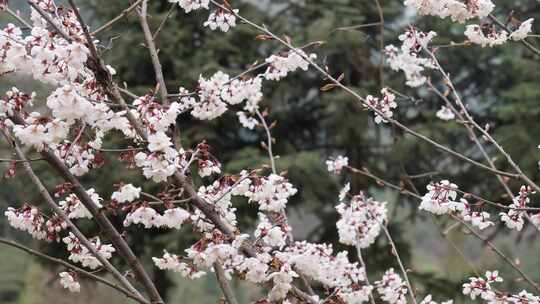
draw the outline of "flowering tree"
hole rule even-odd
[[[69,261],[59,260],[6,239],[1,242],[63,265],[67,269],[59,274],[60,283],[71,292],[80,292],[79,277],[83,276],[107,285],[139,303],[164,303],[144,264],[133,252],[120,227],[114,225],[109,218],[120,217],[125,227],[176,229],[188,225],[199,239],[182,253],[165,252],[151,260],[156,268],[177,272],[191,281],[212,273],[217,277],[226,303],[238,303],[229,282],[234,277],[263,286],[268,292],[258,303],[427,303],[436,303],[428,292],[421,293],[415,288],[387,227],[390,220],[385,202],[378,201],[364,192],[352,193],[349,183],[337,194],[337,227],[339,242],[357,249],[357,258],[349,257],[346,251],[337,252],[329,245],[296,240],[286,212],[287,203],[301,185],[292,185],[285,174],[277,171],[273,145],[271,113],[262,107],[264,83],[285,81],[288,74],[313,69],[327,82],[320,90],[343,90],[369,112],[380,129],[391,125],[489,175],[506,191],[512,203],[495,202],[476,194],[459,190],[459,186],[447,180],[432,180],[424,194],[403,185],[397,185],[349,162],[345,155],[326,160],[328,171],[334,174],[360,174],[383,186],[420,201],[419,209],[435,216],[449,217],[487,245],[519,274],[528,288],[518,292],[499,290],[495,285],[503,280],[495,270],[469,278],[463,285],[463,294],[487,303],[540,303],[540,298],[534,295],[540,288],[520,267],[478,231],[494,226],[496,217],[509,229],[521,231],[526,221],[540,228],[540,208],[529,207],[530,196],[540,189],[493,137],[488,126],[479,125],[437,56],[436,32],[409,26],[399,38],[401,45],[381,45],[380,52],[394,72],[404,74],[408,87],[428,89],[445,103],[435,117],[464,127],[484,160],[475,160],[404,125],[394,113],[401,93],[387,87],[364,97],[344,83],[342,74],[336,73],[308,48],[319,43],[296,47],[294,40],[246,18],[231,3],[211,0],[173,0],[186,14],[196,10],[209,10],[209,18],[201,26],[216,31],[229,32],[239,24],[259,31],[258,39],[279,44],[286,51],[278,52],[234,77],[218,70],[212,75],[201,75],[196,88],[181,87],[174,94],[167,87],[155,39],[159,29],[153,32],[148,23],[148,0],[137,0],[115,18],[91,32],[73,0],[64,8],[50,0],[28,0],[32,15],[28,21],[12,11],[4,0],[1,9],[14,17],[20,25],[9,24],[0,33],[0,70],[2,75],[16,74],[30,77],[53,87],[45,102],[32,93],[13,88],[6,92],[0,103],[0,132],[14,153],[5,176],[13,178],[26,173],[47,206],[26,203],[4,210],[10,225],[41,241],[61,243],[69,254]],[[178,120],[180,113],[188,113],[198,120],[215,120],[231,110],[235,111],[241,127],[251,130],[261,127],[267,135],[263,147],[268,154],[268,166],[245,169],[239,172],[223,172],[219,159],[205,141],[191,147],[184,146]],[[491,48],[506,43],[519,43],[538,56],[540,51],[526,40],[532,29],[533,19],[511,24],[502,23],[492,13],[494,5],[490,0],[446,1],[408,0],[403,4],[423,15],[430,15],[468,24],[465,31],[466,43]],[[156,88],[141,97],[119,86],[113,62],[109,66],[105,61],[96,35],[114,26],[117,21],[132,12],[137,14],[154,70]],[[102,153],[117,153],[126,169],[141,174],[151,183],[159,185],[160,191],[153,193],[144,192],[142,187],[120,180],[110,198],[102,198],[99,190],[81,184],[80,178],[96,168],[108,165]],[[389,268],[382,277],[371,282],[361,253],[379,238],[386,238],[400,269]],[[240,198],[259,212],[255,231],[240,231],[233,197]],[[54,189],[47,189],[32,167],[35,161],[47,161],[51,172],[65,181]],[[134,276],[128,277],[110,261],[114,254],[123,259]],[[502,170],[497,168],[489,153],[501,154],[512,170]],[[125,146],[106,148],[102,145],[108,136],[121,136]],[[78,227],[84,220],[95,224],[95,234],[83,233]],[[111,282],[90,271],[104,268],[116,282]],[[493,215],[483,208],[489,204],[501,212]],[[379,1],[374,1],[380,13],[381,29],[384,18]],[[508,181],[520,181],[520,189],[512,189]],[[27,153],[38,153],[40,158],[27,158]],[[195,184],[194,174],[201,178],[203,184]]]

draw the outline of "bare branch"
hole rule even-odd
[[[274,174],[278,174],[277,173],[275,162],[275,159],[273,155],[272,146],[272,142],[273,142],[269,127],[268,126],[263,115],[262,115],[258,109],[257,108],[256,113],[261,123],[265,130],[267,138],[267,145],[266,149],[268,153],[272,171]]]
[[[1,9],[0,10],[4,10],[5,11],[11,16],[14,18],[20,23],[29,29],[33,27],[32,26],[18,14],[14,12],[8,7],[6,6],[5,8]]]
[[[91,35],[94,36],[108,29],[118,21],[125,17],[126,16],[138,6],[143,0],[136,0],[132,5],[125,9],[117,16],[106,23],[97,29],[92,32]]]
[[[168,98],[167,88],[166,85],[161,64],[159,58],[157,49],[154,42],[153,36],[148,24],[147,17],[148,4],[148,0],[143,0],[141,5],[141,9],[139,13],[139,19],[144,35],[146,43],[152,62],[157,83],[158,83],[163,105],[164,104],[168,104],[167,98]]]
[[[410,282],[407,272],[401,259],[398,252],[394,242],[386,226],[382,224],[382,228],[386,235],[390,245],[391,245],[393,254],[396,258],[397,261],[399,265],[405,280],[408,288],[410,291],[410,295],[413,303],[417,304],[415,293],[413,288]]]
[[[361,249],[359,245],[358,244],[354,247],[356,247],[358,259],[362,268],[364,269],[365,283],[366,281],[367,285],[371,285],[367,273],[367,268],[362,256]],[[370,291],[369,294],[370,302],[371,304],[375,304],[375,302],[372,291]]]
[[[161,31],[171,15],[175,8],[175,3],[172,3],[169,9],[163,19],[159,25],[157,29],[152,36],[152,40],[154,40],[154,42]]]
[[[225,276],[225,273],[223,268],[219,261],[215,261],[213,265],[214,270],[219,284],[225,298],[228,304],[238,304],[238,301],[237,301],[229,282]]]

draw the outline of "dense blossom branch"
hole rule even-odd
[[[38,189],[40,194],[47,203],[65,223],[82,244],[117,280],[133,294],[137,297],[140,302],[144,303],[146,301],[123,275],[108,261],[82,233],[77,227],[69,218],[61,208],[57,206],[53,199],[45,187],[35,173],[28,162],[23,162],[23,166],[27,174]],[[21,160],[25,160],[25,156],[15,141],[3,130],[1,130],[6,140],[11,143],[16,154]],[[94,201],[90,204],[94,205]]]

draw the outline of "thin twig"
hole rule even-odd
[[[410,291],[410,296],[414,304],[417,304],[415,293],[410,282],[408,275],[403,263],[402,262],[394,242],[386,226],[382,224],[382,228],[388,240],[388,241],[392,248],[393,253],[399,265],[405,280],[408,288]]]
[[[33,28],[32,27],[31,25],[16,13],[12,11],[9,7],[6,6],[5,8],[1,9],[0,10],[0,11],[3,10],[5,11],[19,22],[29,29]]]
[[[148,0],[143,0],[141,5],[141,9],[139,13],[139,19],[144,35],[147,47],[150,54],[151,59],[154,69],[155,77],[158,84],[162,100],[162,103],[166,105],[168,96],[167,89],[165,81],[163,74],[163,70],[160,62],[157,49],[150,29],[147,20]]]
[[[0,162],[6,162],[15,163],[28,162],[41,161],[45,160],[43,158],[27,159],[6,159],[2,158],[1,160],[0,158]]]
[[[428,53],[435,64],[436,67],[443,76],[446,82],[451,90],[456,101],[460,106],[463,112],[466,119],[491,143],[492,143],[507,160],[508,162],[518,174],[521,179],[531,186],[537,191],[540,191],[540,187],[535,183],[526,175],[524,173],[520,167],[512,158],[508,152],[493,138],[489,132],[479,125],[469,113],[466,107],[456,89],[451,79],[449,74],[443,69],[438,60],[433,52],[425,48],[426,52]],[[491,166],[494,166],[492,162],[488,160]],[[513,196],[511,192],[507,189],[511,196]]]
[[[494,174],[511,177],[518,177],[521,175],[493,169],[483,164],[469,158],[460,153],[452,150],[443,145],[438,143],[426,136],[414,131],[392,118],[388,118],[378,109],[366,102],[366,100],[350,88],[344,85],[330,74],[323,68],[314,62],[312,59],[300,52],[288,42],[279,37],[265,27],[254,23],[244,17],[226,6],[220,4],[214,0],[210,0],[213,4],[232,14],[245,23],[266,34],[300,56],[328,80],[347,92],[361,102],[363,106],[368,108],[385,118],[389,122],[395,125],[406,132],[430,144],[435,147],[448,153],[453,156],[490,172]]]
[[[540,287],[537,283],[533,281],[515,264],[500,250],[495,246],[492,242],[485,238],[473,229],[465,222],[454,215],[451,215],[454,219],[459,221],[477,238],[483,242],[498,255],[515,270],[519,273],[521,277],[537,290],[540,291]],[[358,173],[373,179],[380,185],[396,190],[401,194],[415,198],[419,200],[423,200],[421,196],[410,191],[385,180],[367,171],[362,170],[353,168],[352,172]]]
[[[92,32],[91,35],[94,36],[109,28],[118,21],[125,17],[126,16],[138,6],[143,0],[137,0],[137,1],[132,4],[132,5],[125,9],[117,16],[106,23],[97,29]]]
[[[171,14],[174,10],[176,6],[176,4],[175,3],[171,3],[171,5],[168,11],[159,25],[157,29],[152,36],[152,40],[154,40],[155,41],[157,37],[163,28],[169,18]]]
[[[385,25],[383,8],[380,2],[383,0],[374,0],[376,5],[377,10],[379,17],[379,28],[380,34],[379,41],[379,53],[380,57],[379,62],[379,84],[382,89],[384,86],[384,50],[385,46],[384,31],[384,25]]]
[[[367,273],[367,268],[362,256],[361,249],[358,243],[356,246],[356,247],[358,259],[362,268],[364,269],[365,283],[366,281],[367,285],[371,285]],[[369,296],[371,304],[375,304],[375,300],[374,299],[373,294],[370,290]]]
[[[509,34],[513,33],[512,32],[507,26],[496,18],[493,14],[489,14],[488,18],[494,22],[496,24],[503,29]],[[519,41],[537,55],[540,55],[540,50],[539,50],[526,40],[524,39],[523,39]]]
[[[269,158],[271,165],[272,172],[276,175],[277,173],[274,156],[273,157],[272,144],[272,139],[269,127],[268,126],[263,115],[262,115],[258,109],[257,108],[256,113],[256,114],[261,122],[265,130],[267,138],[267,145],[266,149],[269,156]]]
[[[348,26],[336,28],[336,29],[331,32],[337,31],[341,31],[354,30],[363,28],[376,26],[380,26],[381,23],[379,22],[372,22],[374,23],[359,24],[361,25]]]

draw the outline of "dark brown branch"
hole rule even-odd
[[[132,268],[137,279],[145,288],[151,299],[151,303],[164,303],[150,277],[140,262],[127,243],[105,215],[101,213],[77,178],[74,177],[64,163],[48,150],[43,150],[41,153],[55,171],[63,177],[65,181],[73,184],[73,191],[94,217],[101,228],[110,239],[119,254],[128,264]]]

